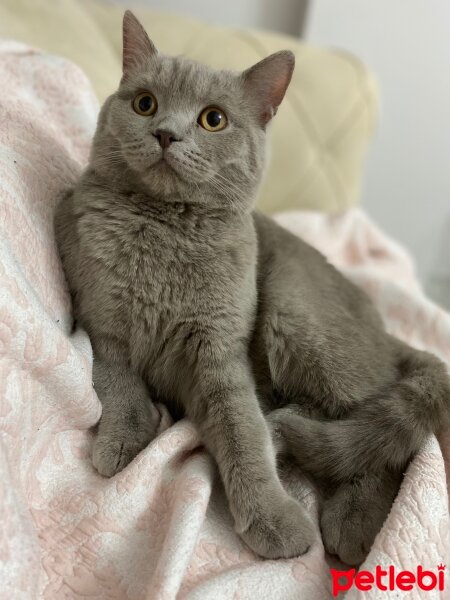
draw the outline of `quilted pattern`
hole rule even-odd
[[[243,69],[278,49],[289,48],[296,54],[297,65],[291,86],[275,120],[272,133],[272,158],[259,198],[259,207],[267,212],[298,208],[338,211],[354,204],[358,200],[363,162],[368,141],[372,132],[376,111],[376,93],[373,79],[361,62],[351,55],[339,51],[318,49],[302,43],[291,37],[256,31],[236,31],[209,25],[177,15],[171,15],[151,10],[137,10],[138,15],[161,51],[171,54],[182,54],[219,68]],[[14,37],[63,55],[78,63],[88,74],[101,101],[115,88],[120,77],[121,31],[122,8],[96,0],[62,0],[50,3],[46,0],[2,0],[0,8],[0,35]]]

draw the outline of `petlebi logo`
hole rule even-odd
[[[342,592],[345,592],[354,587],[360,591],[366,592],[376,589],[384,592],[401,591],[409,591],[415,589],[426,591],[436,590],[443,591],[445,584],[445,565],[440,564],[434,569],[425,569],[420,565],[413,571],[404,570],[398,572],[393,565],[384,568],[379,565],[375,566],[375,572],[364,570],[357,572],[354,568],[346,571],[331,569],[332,583],[332,593],[335,598]]]

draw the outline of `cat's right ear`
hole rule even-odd
[[[123,19],[123,77],[142,66],[148,58],[157,53],[157,50],[153,43],[148,36],[145,30],[140,22],[130,10],[126,10]]]

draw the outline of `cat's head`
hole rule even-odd
[[[294,66],[294,55],[288,51],[277,52],[242,73],[218,70],[180,57],[171,57],[160,54],[137,19],[127,10],[123,22],[123,76],[118,90],[106,101],[101,113],[90,162],[94,168],[116,179],[122,175],[133,179],[151,195],[162,199],[180,198],[184,201],[220,203],[250,207],[263,173],[266,149],[266,128],[281,102],[289,84]]]

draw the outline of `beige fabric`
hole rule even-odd
[[[177,15],[164,14],[153,10],[135,10],[160,50],[172,54],[182,54],[218,67],[243,69],[276,50],[290,48],[296,55],[297,64],[292,83],[272,128],[272,159],[259,199],[259,207],[266,211],[302,208],[335,211],[351,206],[358,200],[363,161],[376,113],[376,97],[374,81],[364,66],[355,57],[339,51],[318,49],[302,43],[291,37],[256,31],[237,31],[212,26]],[[122,8],[97,0],[0,0],[0,36],[15,38],[65,56],[79,64],[90,78],[101,102],[115,88],[120,77],[121,27]]]

